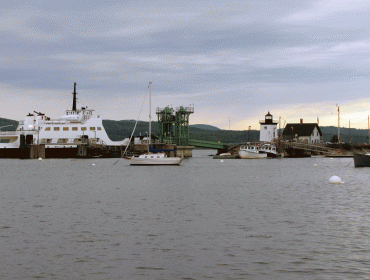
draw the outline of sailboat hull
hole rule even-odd
[[[154,165],[180,165],[182,160],[182,158],[175,157],[159,158],[146,158],[132,157],[130,160],[130,165],[145,165],[149,166]]]

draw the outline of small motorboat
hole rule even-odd
[[[260,147],[259,145],[247,144],[248,145],[243,145],[240,147],[239,154],[240,158],[245,159],[254,159],[267,158],[267,153],[264,151],[260,151]]]

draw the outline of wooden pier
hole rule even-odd
[[[35,144],[27,145],[25,154],[22,158],[36,159],[43,158],[41,159],[48,158],[118,158],[124,155],[126,148],[124,145],[118,146],[110,146],[102,142],[92,141],[88,139],[84,139],[82,141],[71,143],[66,145],[66,143],[50,142],[46,144]],[[151,144],[152,148],[162,151],[162,150],[170,157],[178,156],[185,157],[192,157],[193,146],[176,146],[175,144],[161,143],[155,142]],[[137,156],[149,152],[149,146],[147,143],[137,144],[131,143],[126,151],[125,156]]]

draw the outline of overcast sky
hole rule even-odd
[[[2,0],[0,4],[0,92],[1,96],[0,117],[21,120],[30,112],[40,111],[52,118],[59,118],[72,103],[73,82],[77,82],[79,104],[94,109],[106,119],[120,120],[137,118],[145,97],[148,93],[148,83],[152,80],[152,114],[155,119],[155,108],[169,105],[173,107],[194,105],[195,111],[190,118],[191,124],[201,123],[213,125],[223,129],[244,130],[250,126],[259,130],[259,122],[269,110],[277,121],[281,116],[281,127],[287,122],[316,122],[319,117],[319,125],[338,125],[337,104],[340,108],[341,126],[367,128],[370,111],[370,1],[326,0],[315,0],[188,1],[103,1],[72,1]],[[148,120],[148,105],[145,104],[140,120]]]

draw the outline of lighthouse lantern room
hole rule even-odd
[[[272,142],[273,140],[278,138],[277,123],[275,122],[273,122],[273,116],[272,116],[269,111],[265,116],[265,120],[263,121],[262,119],[260,122],[260,141],[263,142]]]

